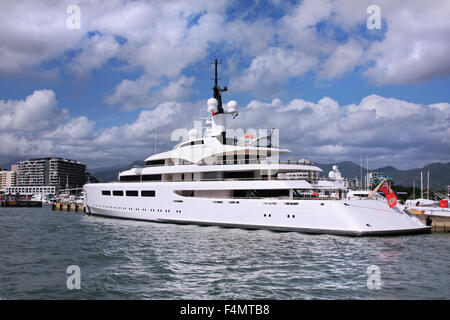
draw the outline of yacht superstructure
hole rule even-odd
[[[175,146],[173,150],[152,155],[146,159],[144,168],[135,168],[119,173],[118,182],[112,183],[88,184],[84,186],[86,211],[90,214],[111,217],[169,223],[212,225],[257,229],[350,235],[387,235],[425,233],[431,231],[419,219],[395,206],[391,209],[383,196],[376,194],[371,197],[347,197],[347,188],[343,185],[341,177],[331,174],[329,179],[320,178],[321,169],[308,160],[280,160],[279,156],[291,152],[279,147],[276,142],[276,132],[259,135],[244,132],[240,135],[228,136],[226,126],[226,117],[232,118],[237,115],[237,103],[233,100],[223,106],[221,93],[228,89],[218,87],[217,59],[214,64],[216,73],[213,98],[208,99],[207,109],[211,116],[207,130],[190,129],[186,140]]]

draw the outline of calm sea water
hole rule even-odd
[[[450,234],[439,234],[393,237],[358,238],[324,235],[307,235],[293,232],[285,233],[150,223],[93,217],[81,213],[57,212],[46,206],[42,208],[0,208],[0,299],[450,299]],[[66,283],[69,276],[66,272],[69,265],[78,265],[81,272],[81,290],[68,290]],[[373,265],[380,267],[381,289],[370,290],[367,286],[367,268]]]

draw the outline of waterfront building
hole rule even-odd
[[[372,172],[370,173],[369,174],[369,181],[370,185],[377,184],[381,182],[384,179],[388,181],[388,183],[392,183],[392,178],[389,177],[379,172]]]
[[[4,171],[0,171],[0,192],[5,192],[6,188],[16,186],[16,174],[18,174],[14,171],[2,170]]]
[[[12,187],[6,187],[5,189],[5,193],[8,194],[12,194],[31,195],[36,195],[38,194],[43,196],[54,195],[55,195],[57,190],[55,186],[16,186]]]
[[[47,158],[37,158],[19,162],[17,165],[17,187],[23,187],[20,189],[14,189],[14,191],[19,190],[20,193],[28,194],[32,190],[38,191],[38,193],[43,193],[52,191],[57,192],[61,189],[70,188],[81,188],[86,181],[86,165],[78,161],[56,157],[49,157]]]

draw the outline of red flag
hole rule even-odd
[[[386,182],[385,182],[380,189],[382,191],[383,191],[388,202],[390,208],[391,208],[397,205],[397,199],[395,194]]]
[[[245,138],[250,139],[252,139],[254,136],[250,134],[245,134]]]

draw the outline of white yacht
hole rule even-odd
[[[347,197],[348,190],[342,183],[340,175],[330,174],[328,179],[320,178],[321,169],[308,160],[281,160],[277,157],[291,151],[277,147],[273,134],[258,136],[243,133],[241,138],[227,135],[226,117],[233,118],[237,115],[237,103],[233,100],[223,106],[221,93],[228,89],[219,87],[217,81],[217,59],[215,68],[216,74],[213,98],[209,98],[207,108],[212,117],[206,130],[191,129],[186,139],[169,151],[152,155],[145,160],[145,168],[134,168],[120,173],[116,183],[84,184],[84,203],[88,214],[110,217],[168,223],[207,225],[242,228],[358,236],[410,234],[426,233],[431,230],[412,214],[397,207],[390,208],[385,198],[377,194],[372,197]]]

